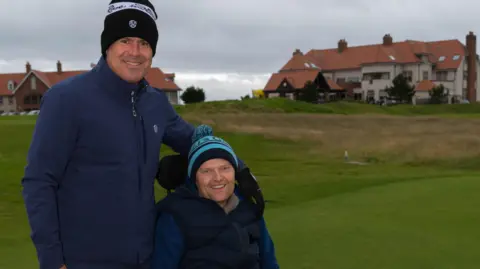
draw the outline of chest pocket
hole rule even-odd
[[[160,116],[156,116],[151,112],[147,112],[140,115],[141,129],[142,143],[144,158],[144,163],[147,164],[151,162],[158,162],[162,141],[163,136],[165,129],[165,123],[162,121]]]

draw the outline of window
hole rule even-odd
[[[337,78],[336,81],[338,83],[344,83],[346,80],[346,78]]]
[[[32,76],[30,82],[31,80],[31,88],[32,90],[36,90],[36,77],[34,76]]]
[[[446,71],[439,71],[437,72],[436,73],[436,80],[439,81],[447,81],[448,72]]]
[[[3,96],[0,96],[0,105],[3,105]]]
[[[364,73],[363,75],[363,79],[364,81],[379,80],[389,80],[390,78],[390,73],[388,72],[377,72],[373,73]]]
[[[24,104],[29,104],[36,105],[40,104],[42,97],[43,96],[39,95],[33,94],[35,95],[29,95],[25,97],[24,98]]]
[[[428,71],[423,71],[423,75],[422,79],[424,80],[428,80],[429,78],[428,74],[429,76]]]
[[[314,68],[318,68],[314,63],[310,63],[310,65]]]
[[[440,62],[444,61],[445,60],[445,56],[440,56],[438,60]]]
[[[391,55],[389,55],[389,57],[391,60],[395,60],[395,57]]]
[[[409,82],[413,82],[412,81],[413,72],[411,71],[405,71],[404,70],[403,75]]]
[[[13,105],[13,96],[9,96],[8,98],[9,102],[9,105]]]
[[[348,82],[360,82],[360,78],[358,77],[349,77],[345,80]]]
[[[453,58],[453,60],[458,60],[460,57],[460,55],[454,55]]]
[[[15,88],[14,82],[11,80],[9,80],[7,86],[9,91],[13,91]]]
[[[311,67],[308,63],[304,63],[305,67],[310,68]]]

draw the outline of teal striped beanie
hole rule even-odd
[[[230,162],[236,171],[238,170],[238,159],[231,146],[221,138],[213,136],[213,132],[211,127],[207,125],[201,125],[196,128],[192,137],[192,145],[188,157],[188,177],[190,178],[195,177],[196,172],[203,163],[211,159],[221,158]]]

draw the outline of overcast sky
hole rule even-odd
[[[478,13],[480,2],[471,0],[365,0],[240,0],[151,0],[159,16],[157,21],[160,37],[153,65],[167,72],[175,72],[178,85],[183,88],[192,85],[204,87],[208,100],[237,99],[243,95],[251,93],[251,89],[263,88],[270,74],[277,71],[289,59],[296,47],[305,52],[313,48],[318,49],[336,47],[338,39],[345,38],[350,45],[356,45],[381,42],[384,33],[390,33],[395,41],[408,39],[423,40],[435,40],[457,38],[464,44],[466,35],[469,31],[480,32]],[[100,36],[109,0],[26,0],[20,1],[0,0],[0,72],[23,72],[27,59],[32,64],[32,68],[44,71],[55,70],[57,60],[63,61],[64,69],[88,69],[90,64],[97,61],[100,55]]]

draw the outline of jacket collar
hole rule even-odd
[[[131,92],[135,90],[138,94],[138,91],[147,87],[149,83],[144,79],[137,83],[131,83],[124,80],[120,77],[111,69],[103,56],[99,60],[96,66],[92,70],[95,75],[96,79],[102,88],[108,91],[122,96],[125,95],[131,95]]]

